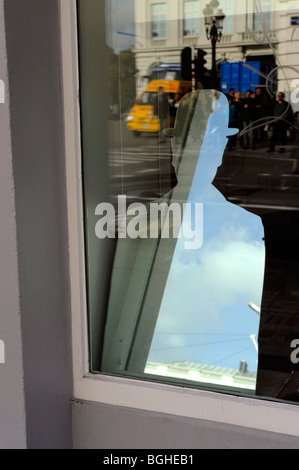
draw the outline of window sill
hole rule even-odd
[[[299,409],[298,405],[269,401],[261,399],[243,397],[216,392],[201,390],[154,382],[146,382],[142,380],[131,379],[99,374],[88,374],[75,382],[75,399],[83,400],[117,406],[121,406],[138,410],[149,411],[188,418],[205,420],[219,423],[239,426],[293,436],[299,436]]]

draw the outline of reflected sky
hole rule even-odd
[[[249,301],[261,305],[265,258],[262,223],[260,218],[235,205],[228,202],[212,184],[217,168],[221,164],[223,153],[227,140],[225,135],[228,110],[228,101],[221,93],[220,99],[215,102],[215,109],[209,118],[188,201],[190,203],[203,202],[203,246],[196,250],[186,250],[184,235],[178,240],[166,286],[148,361],[165,363],[187,361],[238,369],[241,361],[247,361],[249,371],[255,371],[257,367],[257,352],[250,335],[258,333],[259,317],[248,305]],[[185,153],[188,152],[188,140]]]
[[[107,21],[110,26],[107,30],[107,44],[117,52],[128,49],[132,49],[135,45],[135,0],[106,0]]]

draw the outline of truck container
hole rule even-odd
[[[245,94],[248,89],[255,91],[256,88],[260,86],[264,88],[268,74],[276,67],[275,64],[266,63],[258,61],[252,61],[248,62],[224,62],[220,64],[221,68],[220,84],[220,88],[223,93],[228,93],[230,88],[234,88],[235,90]],[[271,81],[269,84],[272,90],[277,90],[277,74],[274,73],[270,75]]]

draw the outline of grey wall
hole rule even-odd
[[[0,79],[4,81],[6,94],[5,104],[0,103],[0,238],[0,338],[5,344],[5,364],[0,364],[0,448],[24,448],[26,444],[26,427],[23,385],[23,371],[21,329],[20,306],[18,276],[18,265],[16,233],[14,186],[12,167],[12,154],[9,122],[10,122],[5,42],[3,12],[3,0],[0,0]]]
[[[70,401],[72,395],[69,307],[67,223],[62,112],[60,29],[59,24],[59,2],[55,0],[4,0],[9,85],[11,114],[10,118],[16,211],[21,320],[27,436],[27,447],[32,448],[68,448],[72,446]],[[8,202],[13,193],[10,190],[7,194]],[[16,287],[16,283],[12,280],[10,287]],[[11,178],[5,185],[11,184]]]
[[[299,437],[288,436],[241,427],[195,419],[188,419],[181,417],[138,410],[118,406],[114,406],[74,400],[73,405],[74,449],[81,449],[299,449]]]

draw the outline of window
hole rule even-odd
[[[226,16],[223,25],[223,34],[232,34],[233,32],[234,17],[233,16],[233,0],[220,0],[220,7],[223,11]]]
[[[184,385],[189,387],[264,398],[299,401],[290,390],[298,388],[297,367],[299,328],[296,318],[299,256],[297,252],[298,228],[297,214],[291,203],[297,176],[293,166],[298,154],[295,146],[283,147],[293,158],[270,158],[258,133],[261,152],[243,153],[242,143],[227,124],[234,111],[223,93],[209,90],[192,91],[192,83],[182,82],[174,72],[179,64],[180,52],[170,58],[166,48],[141,50],[128,47],[127,36],[118,37],[117,48],[113,39],[119,31],[126,31],[123,24],[115,25],[107,18],[100,29],[103,47],[97,60],[95,41],[85,42],[90,33],[80,28],[81,80],[81,113],[82,125],[85,225],[85,240],[87,267],[89,349],[90,371],[97,376],[104,374]],[[145,77],[151,63],[165,71],[164,80],[149,79],[140,102],[136,90],[136,71]],[[161,22],[161,4],[154,4]],[[226,148],[227,140],[237,153]],[[251,133],[252,128],[244,128],[244,134]],[[88,9],[82,1],[80,9]],[[165,20],[165,30],[171,27]],[[128,21],[119,16],[118,22]],[[286,243],[286,232],[291,234]]]
[[[152,105],[154,101],[154,96],[157,94],[155,93],[154,93],[147,92],[143,93],[138,103],[138,104],[143,105]]]
[[[151,17],[152,25],[152,38],[163,39],[167,38],[167,6],[164,2],[163,4],[153,4],[151,7],[151,11],[152,19]]]
[[[255,3],[256,9],[256,10],[253,14],[253,27],[254,31],[263,31],[263,30],[267,31],[271,30],[271,0],[263,0],[256,4]]]
[[[185,1],[183,5],[184,5],[184,11],[183,30],[184,36],[198,36],[199,34],[199,2],[197,1]]]

